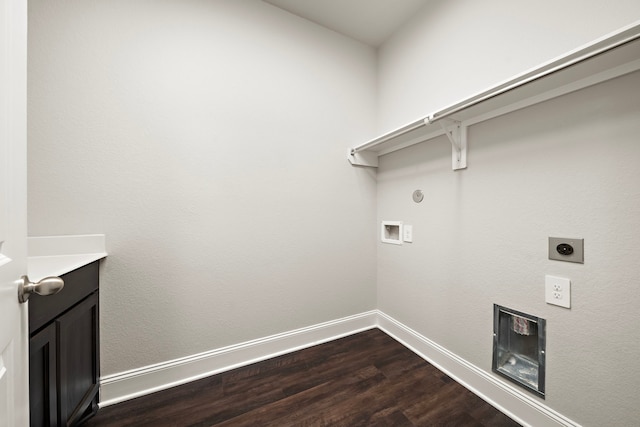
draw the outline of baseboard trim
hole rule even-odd
[[[240,367],[360,332],[376,327],[376,321],[378,312],[374,310],[356,315],[250,341],[186,357],[115,374],[100,377],[100,407],[104,407],[203,378]]]
[[[378,327],[386,333],[451,377],[484,400],[524,426],[547,427],[580,427],[580,425],[560,414],[534,398],[472,364],[382,312],[378,312]]]
[[[477,367],[387,315],[378,309],[364,313],[218,349],[137,369],[102,377],[100,383],[100,407],[104,407],[247,365],[350,335],[377,327],[432,364],[487,402],[524,426],[548,427],[580,427],[580,425],[553,410],[535,398]]]

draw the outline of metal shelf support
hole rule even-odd
[[[467,126],[456,120],[446,118],[439,120],[440,126],[452,145],[452,169],[455,170],[465,169],[467,166]],[[425,124],[429,124],[432,123],[432,117],[425,118]]]
[[[349,162],[354,166],[370,167],[377,168],[378,166],[378,154],[375,152],[361,151],[359,152],[354,149],[349,149],[347,155]]]

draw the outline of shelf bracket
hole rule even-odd
[[[366,151],[358,152],[353,149],[348,149],[347,157],[350,163],[355,166],[371,167],[376,168],[378,167],[378,154],[375,152],[370,152]]]
[[[465,169],[467,166],[467,126],[458,121],[444,118],[444,119],[439,120],[440,126],[449,140],[452,146],[452,169],[455,170]]]

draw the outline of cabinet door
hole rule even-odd
[[[95,292],[56,320],[58,333],[59,399],[59,426],[74,426],[97,411],[99,364],[98,309],[98,292]]]
[[[31,337],[29,344],[30,369],[29,382],[30,408],[30,427],[55,427],[57,423],[57,405],[56,342],[56,330],[53,323]]]

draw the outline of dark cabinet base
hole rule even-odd
[[[51,324],[30,338],[30,377],[29,381],[31,426],[53,426],[57,425],[57,377],[56,368],[57,364],[56,335],[55,324]]]
[[[71,310],[56,320],[59,347],[58,352],[59,356],[58,361],[59,387],[60,393],[58,397],[59,417],[59,426],[75,426],[86,417],[86,410],[91,407],[92,400],[97,399],[98,391],[98,368],[95,353],[97,347],[98,331],[98,293],[96,292],[78,304]]]
[[[99,354],[99,318],[98,261],[62,276],[66,285],[60,293],[53,296],[30,299],[30,403],[31,427],[68,427],[77,426],[95,414],[98,408]]]

